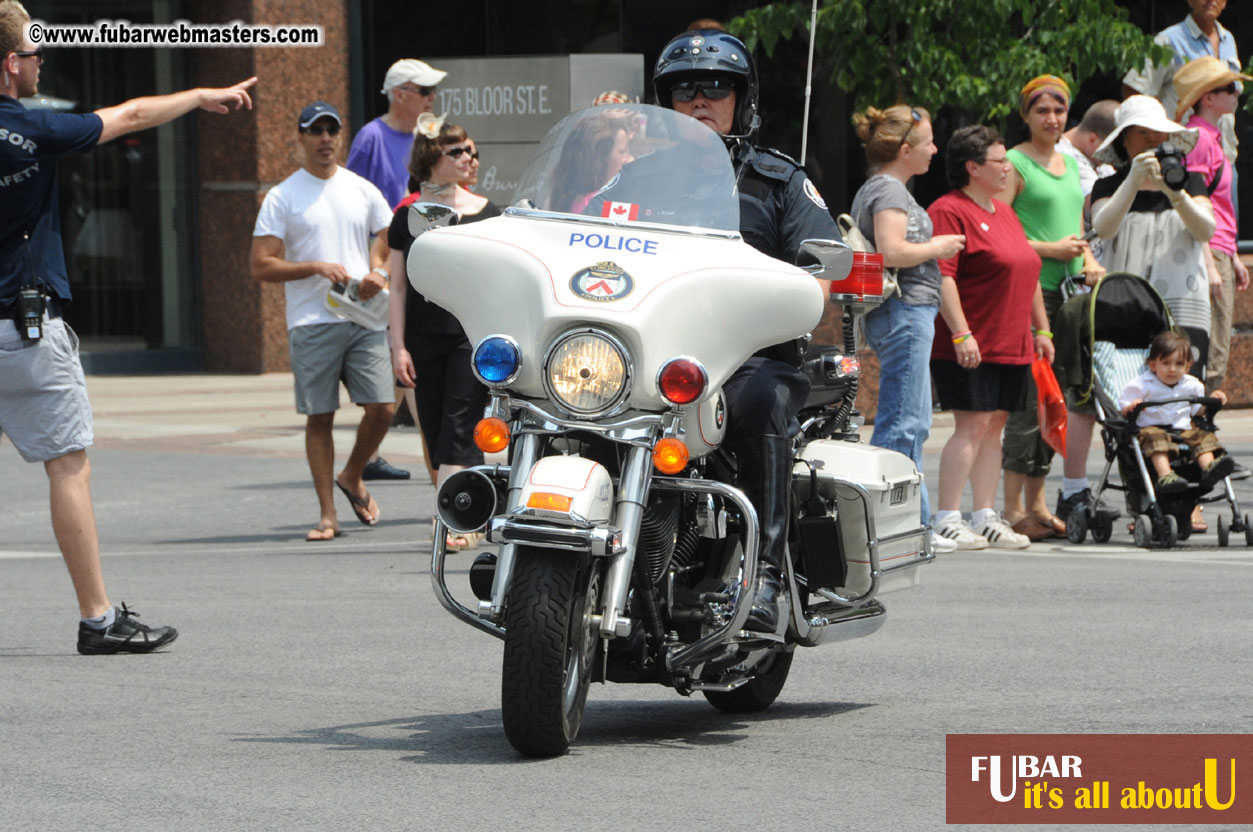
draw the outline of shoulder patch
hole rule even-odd
[[[821,209],[827,210],[827,205],[810,179],[806,178],[803,183],[803,189],[806,196]]]

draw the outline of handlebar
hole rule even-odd
[[[1135,423],[1141,413],[1147,408],[1163,404],[1182,402],[1193,404],[1201,404],[1204,408],[1204,415],[1212,420],[1223,407],[1223,401],[1211,396],[1190,396],[1139,402],[1126,416],[1129,422]]]

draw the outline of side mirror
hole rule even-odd
[[[806,268],[816,277],[834,281],[843,280],[851,271],[853,263],[853,251],[846,243],[827,239],[807,239],[802,241],[801,248],[818,260],[820,265]]]
[[[435,228],[457,225],[460,216],[450,207],[436,203],[418,202],[410,206],[407,220],[410,233],[416,238]]]

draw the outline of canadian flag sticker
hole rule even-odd
[[[607,202],[602,206],[602,217],[607,218],[623,220],[634,221],[638,219],[639,208],[638,204],[631,203]]]

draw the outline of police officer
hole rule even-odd
[[[720,30],[698,30],[683,33],[664,46],[655,68],[653,85],[657,103],[701,121],[723,137],[736,170],[740,207],[740,231],[746,242],[765,254],[800,266],[816,261],[799,247],[804,238],[842,239],[820,195],[799,164],[777,150],[753,146],[751,140],[759,125],[757,73],[744,43]],[[749,359],[724,386],[728,407],[728,445],[735,451],[739,466],[738,481],[758,512],[761,534],[757,596],[747,628],[773,633],[780,628],[778,599],[782,591],[781,568],[786,550],[791,472],[793,465],[792,438],[800,428],[796,417],[809,391],[809,379],[800,371],[804,345],[800,341],[771,346]]]

